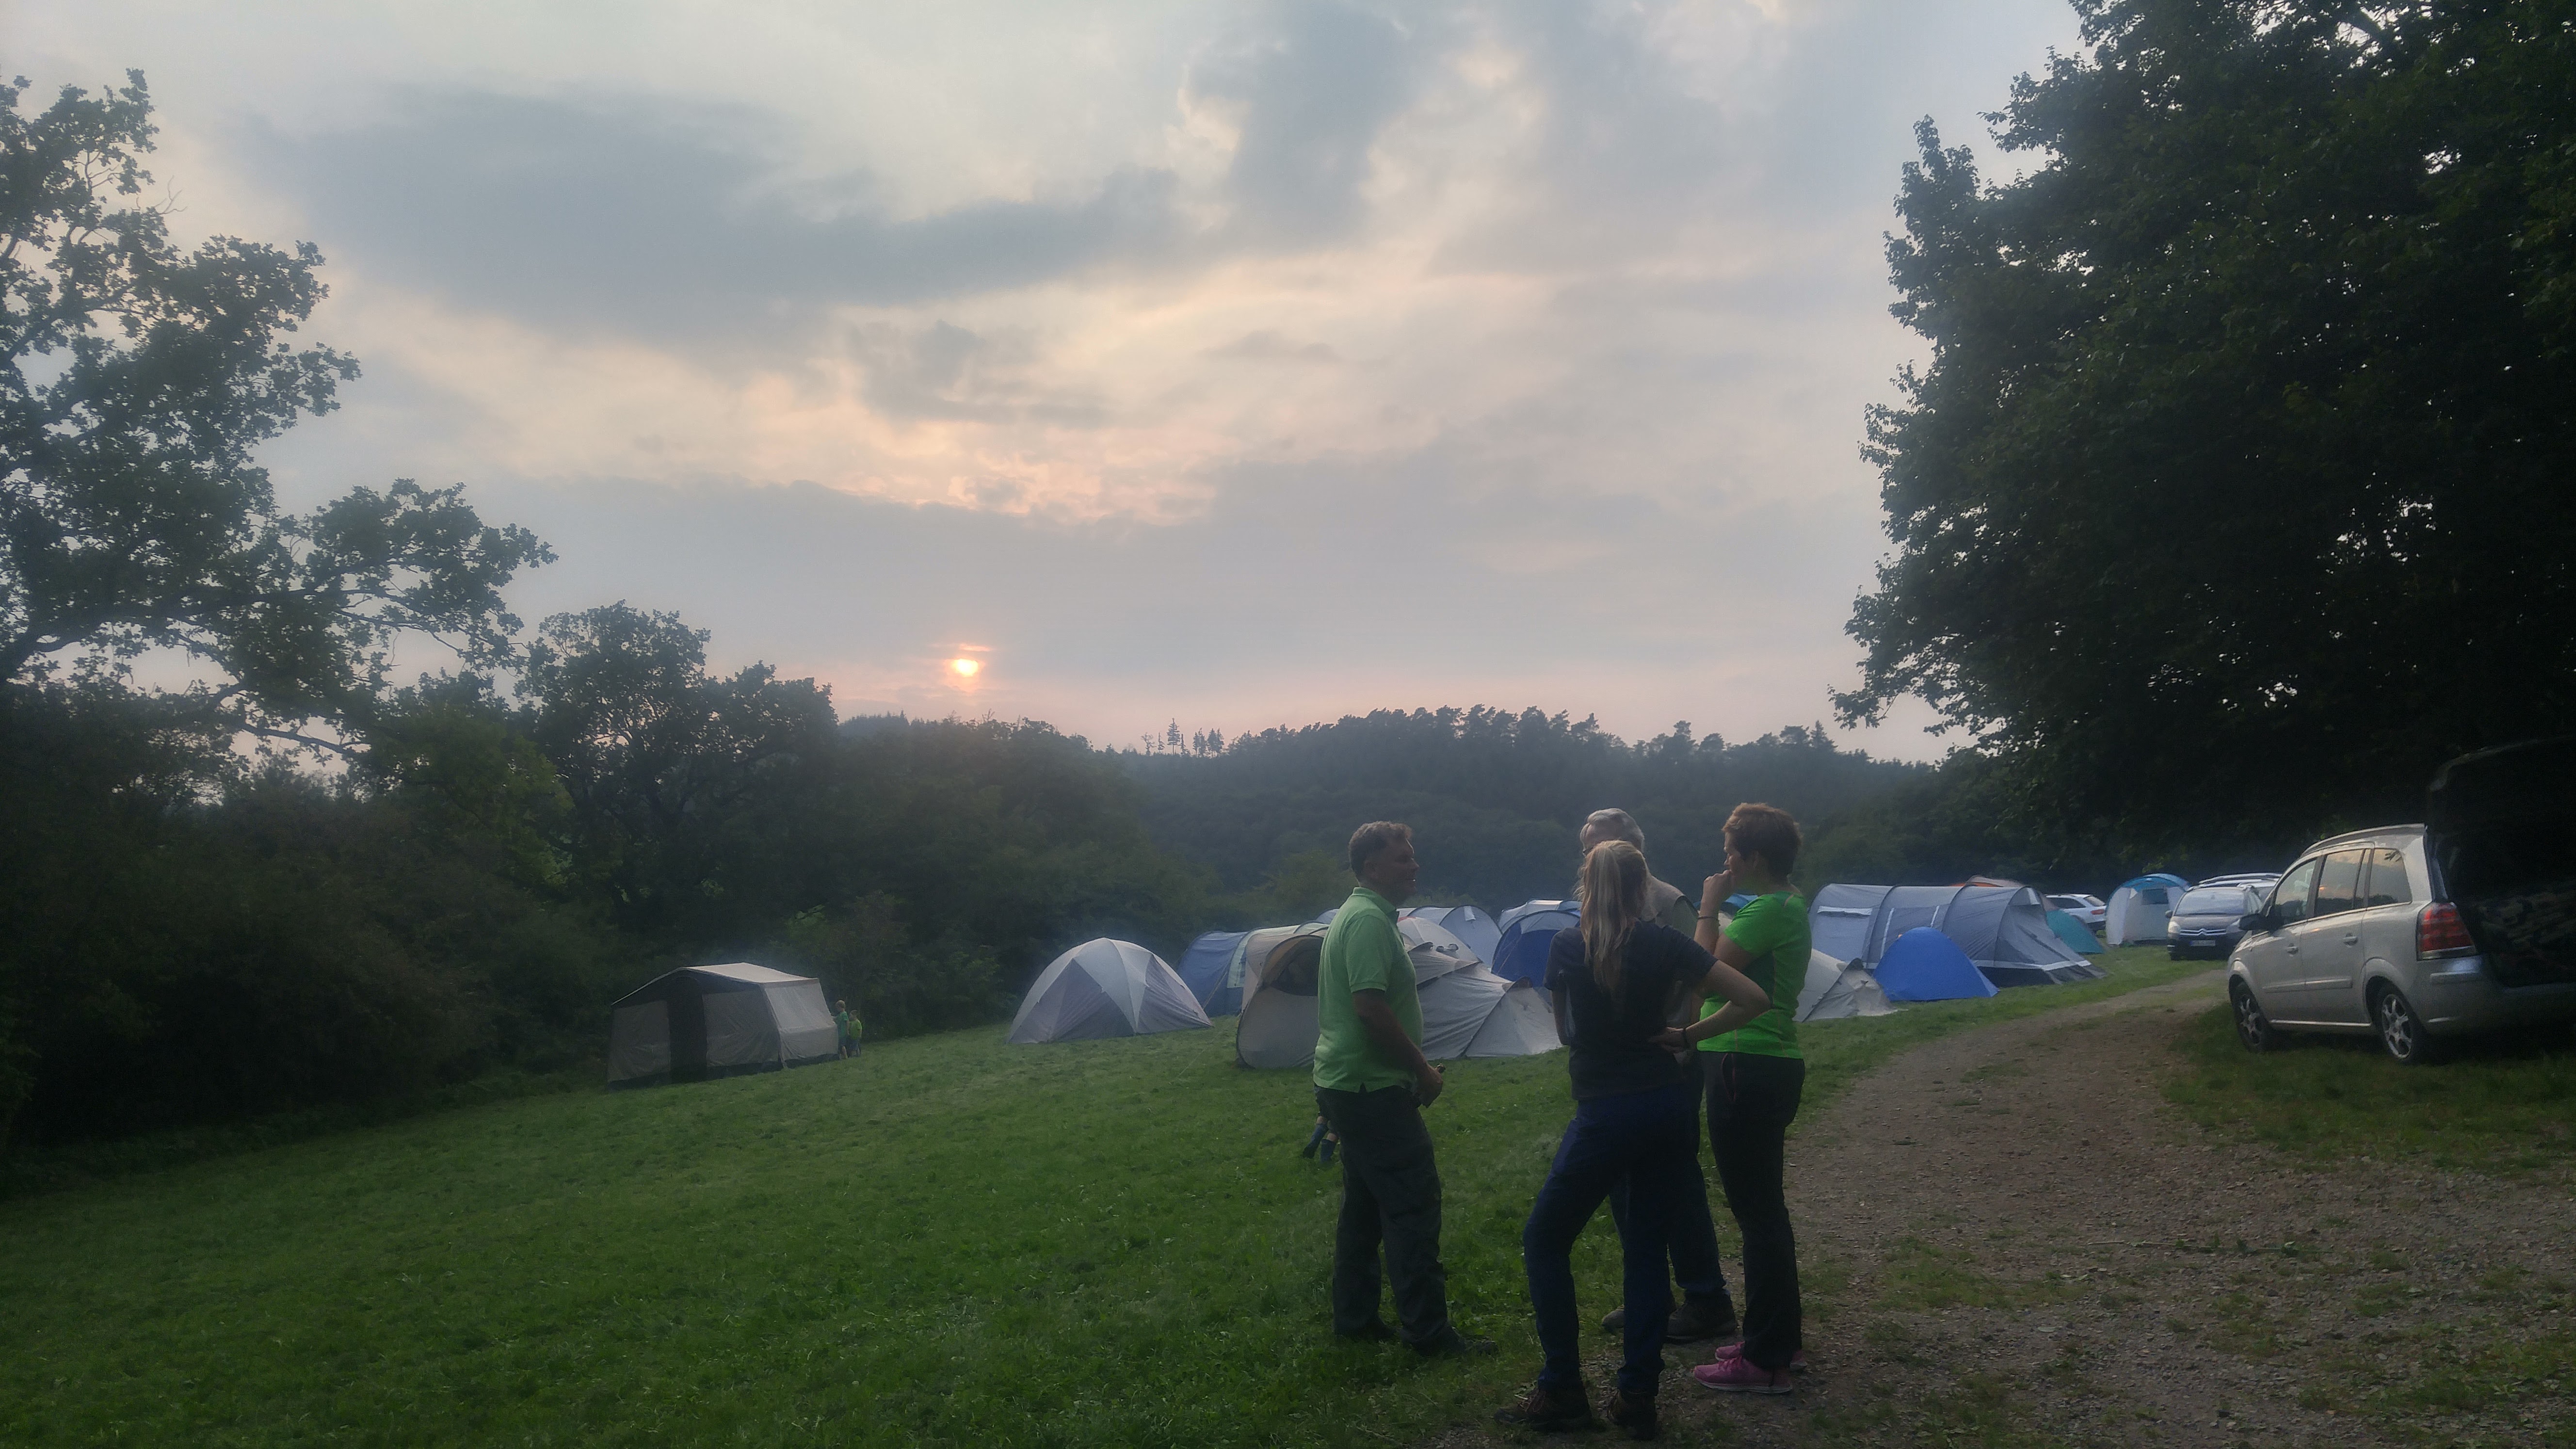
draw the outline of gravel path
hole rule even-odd
[[[1808,1346],[1815,1368],[1788,1398],[1713,1396],[1674,1370],[1665,1389],[1668,1439],[1770,1445],[1965,1443],[2243,1444],[2576,1443],[2576,1338],[2576,1202],[2567,1179],[2507,1182],[2355,1162],[2320,1166],[2209,1137],[2171,1112],[2158,1092],[2179,1027],[2219,998],[2216,973],[2102,1002],[1962,1033],[1900,1056],[1805,1125],[1791,1145],[1790,1192],[1808,1290]],[[1606,1386],[1614,1356],[1598,1339],[1598,1380]]]

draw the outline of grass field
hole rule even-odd
[[[2,1203],[0,1438],[13,1443],[658,1443],[1371,1444],[1405,1440],[1487,1412],[1537,1368],[1517,1250],[1519,1228],[1569,1111],[1562,1056],[1450,1065],[1450,1090],[1430,1115],[1447,1189],[1445,1252],[1457,1318],[1504,1346],[1484,1362],[1425,1364],[1398,1349],[1335,1344],[1323,1305],[1337,1177],[1298,1158],[1313,1112],[1303,1074],[1237,1070],[1227,1021],[1212,1032],[1013,1049],[992,1029],[871,1047],[862,1061],[648,1092],[532,1096]],[[1945,1033],[2205,971],[2133,949],[2111,954],[2112,980],[1810,1027],[1811,1111],[1891,1054]],[[1576,1261],[1587,1314],[1612,1303],[1617,1249],[1605,1218],[1585,1237]]]
[[[2274,1147],[2316,1158],[2414,1158],[2438,1167],[2516,1174],[2565,1164],[2576,1151],[2576,1032],[2481,1040],[2458,1045],[2447,1060],[2411,1068],[2388,1059],[2374,1038],[2286,1034],[2282,1047],[2258,1057],[2239,1046],[2229,1013],[2222,1005],[2192,1023],[2184,1039],[2185,1070],[2167,1085],[2167,1096],[2202,1126],[2244,1134]]]

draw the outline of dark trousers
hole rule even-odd
[[[1734,1309],[1726,1287],[1709,1201],[1706,1178],[1699,1163],[1696,1145],[1699,1133],[1699,1092],[1692,1091],[1690,1133],[1693,1143],[1689,1165],[1689,1180],[1668,1233],[1667,1252],[1674,1281],[1688,1302],[1713,1303],[1731,1316]],[[1624,1240],[1627,1234],[1628,1184],[1624,1178],[1609,1194],[1609,1207]]]
[[[1720,1179],[1743,1244],[1743,1354],[1755,1366],[1775,1372],[1785,1369],[1801,1344],[1801,1314],[1794,1235],[1784,1197],[1785,1134],[1797,1111],[1803,1089],[1804,1063],[1797,1059],[1738,1053],[1709,1054],[1703,1064],[1710,1143]]]
[[[1331,1291],[1334,1331],[1343,1334],[1360,1332],[1379,1319],[1381,1246],[1405,1341],[1418,1345],[1436,1339],[1448,1326],[1444,1272],[1439,1250],[1443,1196],[1431,1141],[1410,1086],[1395,1086],[1362,1093],[1316,1088],[1318,1109],[1339,1139],[1343,1174],[1343,1200],[1336,1231]]]
[[[1670,1302],[1666,1289],[1666,1239],[1696,1165],[1692,1085],[1581,1100],[1524,1228],[1523,1253],[1537,1330],[1546,1362],[1539,1380],[1552,1394],[1581,1392],[1578,1316],[1570,1255],[1573,1243],[1615,1186],[1627,1183],[1629,1203],[1622,1229],[1625,1361],[1616,1377],[1621,1396],[1632,1403],[1653,1400],[1663,1368],[1661,1348]]]

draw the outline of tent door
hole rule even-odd
[[[669,1001],[672,1080],[679,1082],[705,1081],[707,1077],[705,1014],[703,996],[691,980],[673,992]]]

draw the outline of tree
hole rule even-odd
[[[1925,122],[1899,197],[1905,232],[1889,244],[1899,317],[1931,343],[1930,361],[1868,425],[1895,551],[1849,625],[1867,651],[1862,686],[1837,701],[1846,721],[1874,720],[1899,696],[1918,694],[2016,773],[2023,807],[2145,845],[2177,842],[2217,820],[2307,824],[2418,807],[2431,768],[2456,751],[2561,728],[2576,695],[2576,429],[2576,107],[2576,7],[2567,0],[2433,0],[2365,4],[2237,0],[2077,0],[2085,48],[2016,83],[1995,139],[2035,169],[1995,187]]]
[[[214,677],[193,695],[205,730],[331,744],[304,731],[305,721],[361,722],[386,687],[389,647],[405,631],[438,638],[471,667],[507,662],[517,625],[498,593],[516,571],[552,557],[526,530],[484,526],[455,489],[361,488],[308,516],[282,515],[253,450],[306,416],[331,411],[357,363],[328,347],[295,348],[288,340],[324,296],[318,250],[303,242],[290,251],[224,236],[183,251],[169,236],[167,209],[142,200],[155,127],[141,72],[129,72],[127,86],[96,97],[67,86],[49,109],[28,118],[17,107],[26,81],[0,87],[0,687],[58,675],[106,678],[146,651],[174,650]]]

